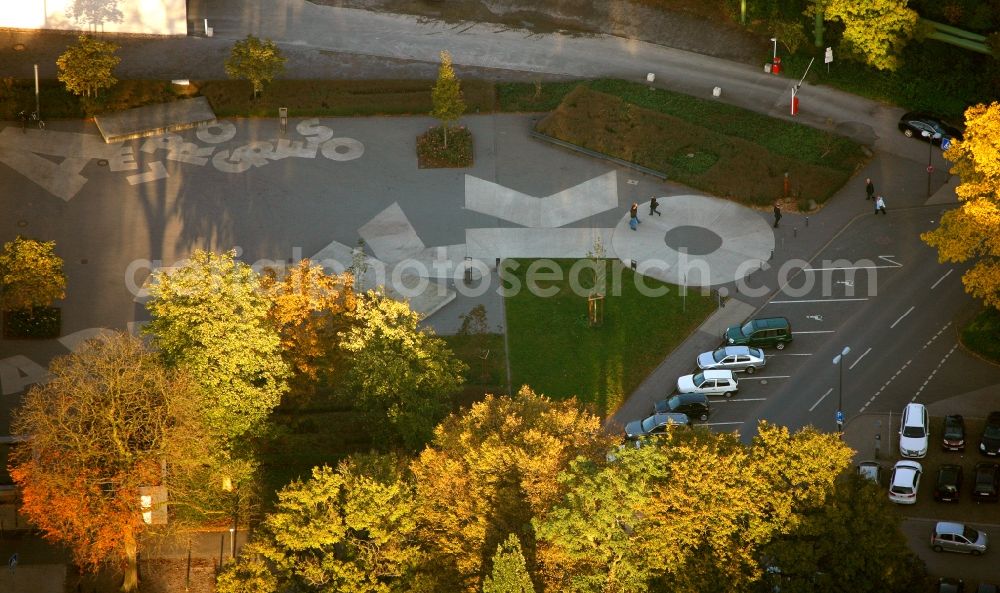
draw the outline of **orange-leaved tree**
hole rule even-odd
[[[119,333],[88,341],[78,351],[52,361],[50,382],[32,388],[14,414],[11,431],[25,440],[12,453],[11,475],[21,490],[23,512],[48,540],[67,545],[78,565],[91,570],[106,564],[122,566],[125,574],[123,590],[134,590],[137,585],[136,557],[140,538],[147,528],[142,512],[161,509],[143,507],[140,487],[167,486],[189,469],[201,467],[211,456],[211,438],[205,434],[200,418],[201,395],[196,383],[183,373],[167,371],[138,338]]]
[[[282,353],[291,368],[310,379],[316,379],[321,366],[332,364],[329,358],[337,354],[337,332],[343,329],[350,318],[342,313],[351,313],[355,307],[355,297],[353,289],[353,276],[349,273],[335,275],[327,274],[321,266],[305,259],[289,269],[280,278],[275,274],[265,274],[261,284],[271,299],[270,319],[277,328],[281,339]]]

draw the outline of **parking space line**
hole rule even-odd
[[[832,387],[827,390],[809,409],[808,411],[811,412],[822,402],[825,397],[832,393]]]
[[[734,398],[730,399],[727,399],[716,401],[713,400],[712,404],[719,403],[732,403],[749,402],[766,401],[768,398]]]
[[[773,354],[767,355],[770,359],[770,357],[779,356],[812,356],[812,354],[810,353],[777,353]],[[800,333],[802,332],[797,332]]]
[[[723,422],[707,423],[703,423],[699,425],[703,426],[711,426],[734,425],[741,425],[745,422],[740,421],[738,422]]]
[[[787,378],[791,377],[786,375],[784,376],[759,376],[756,375],[752,376],[743,377],[739,378],[739,381],[756,380],[776,379],[783,378]]]
[[[935,289],[939,284],[953,272],[953,269],[950,269],[940,278],[931,286],[931,290]]]
[[[805,334],[818,334],[835,333],[835,330],[811,330],[809,331],[794,331],[792,335]]]
[[[769,304],[786,304],[809,303],[838,302],[845,302],[866,301],[870,299],[866,298],[835,298],[833,299],[814,299],[802,300],[774,301],[770,301]]]
[[[911,306],[908,310],[895,321],[890,327],[890,329],[892,329],[904,318],[915,309],[915,306]]]
[[[870,347],[862,354],[849,366],[849,370],[852,370],[860,361],[865,356],[873,349]]]

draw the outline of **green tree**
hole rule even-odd
[[[439,68],[437,81],[432,91],[432,100],[433,106],[431,115],[441,121],[444,137],[444,148],[447,148],[448,130],[451,124],[459,119],[466,109],[459,82],[453,68],[451,54],[447,51],[440,51],[441,64]]]
[[[235,252],[218,254],[196,249],[185,267],[155,272],[148,287],[152,298],[146,305],[153,318],[143,331],[152,337],[167,364],[188,369],[198,380],[210,398],[204,409],[208,424],[217,433],[230,440],[245,434],[258,426],[278,403],[287,386],[288,368],[281,356],[280,337],[268,320],[271,302],[261,289],[259,275],[244,263],[235,261]]]
[[[773,569],[761,583],[761,591],[771,592],[777,586],[784,593],[873,593],[883,591],[915,591],[924,589],[924,570],[921,562],[910,549],[900,529],[901,519],[878,486],[853,474],[835,483],[834,490],[823,504],[808,511],[797,527],[783,533],[764,546],[761,554]]]
[[[895,71],[901,64],[901,53],[916,31],[920,16],[907,6],[909,0],[822,0],[810,9],[824,11],[826,20],[840,21],[844,27],[841,48],[846,54],[880,70]]]
[[[220,577],[217,593],[234,593],[286,591],[349,591],[353,593],[386,593],[407,591],[407,576],[420,560],[420,550],[413,540],[415,503],[411,485],[392,473],[371,475],[348,460],[335,470],[325,466],[314,468],[310,480],[296,480],[281,490],[274,511],[266,516],[252,543],[245,547],[238,562],[228,568]]]
[[[963,140],[954,142],[944,156],[954,164],[950,172],[959,176],[960,182],[956,189],[960,206],[944,213],[938,228],[920,235],[925,242],[938,250],[938,261],[960,263],[973,260],[973,265],[962,277],[966,292],[984,301],[987,306],[1000,309],[1000,145],[996,142],[1000,134],[1000,102],[994,102],[988,106],[980,104],[967,109],[965,114],[966,126]]]
[[[5,243],[0,254],[0,310],[9,311],[47,307],[54,301],[65,297],[66,279],[63,270],[63,260],[54,253],[55,242],[43,242],[18,236],[12,241]]]
[[[490,575],[485,578],[483,586],[483,593],[534,593],[535,590],[526,566],[519,539],[514,534],[510,534],[506,541],[498,546],[492,560],[493,565]]]
[[[483,562],[510,533],[518,536],[532,558],[534,539],[529,526],[533,518],[544,516],[550,507],[561,498],[565,487],[555,478],[574,458],[601,459],[617,437],[607,434],[599,417],[580,409],[575,400],[557,402],[535,394],[525,387],[514,397],[489,395],[463,413],[451,415],[435,429],[434,440],[410,466],[416,480],[420,540],[428,547],[430,571],[439,577],[438,590],[482,590]]]
[[[246,39],[238,41],[234,44],[229,57],[225,62],[225,70],[228,76],[233,79],[245,79],[251,83],[255,99],[263,90],[264,85],[283,73],[286,60],[282,55],[280,50],[272,40],[262,40],[252,35],[247,35]]]
[[[457,390],[463,383],[466,366],[454,356],[444,341],[419,325],[420,317],[404,302],[393,300],[370,290],[363,298],[358,299],[353,313],[354,323],[348,330],[340,334],[340,347],[351,354],[348,379],[363,407],[377,419],[388,417],[390,423],[412,450],[428,441],[435,425],[445,409],[444,398]]]
[[[59,70],[58,79],[66,85],[67,90],[77,95],[96,96],[99,90],[109,88],[116,84],[117,80],[113,75],[113,69],[122,61],[115,53],[119,47],[113,42],[95,39],[87,35],[81,35],[78,39],[78,44],[70,47],[56,59]]]
[[[116,334],[87,342],[79,351],[52,361],[50,382],[30,388],[21,407],[15,411],[11,432],[30,440],[30,444],[12,449],[11,475],[20,488],[21,511],[49,540],[67,545],[79,566],[94,569],[105,564],[120,565],[125,575],[123,590],[136,589],[136,558],[140,537],[150,529],[143,521],[139,487],[166,485],[172,501],[176,495],[171,485],[211,458],[212,440],[204,434],[199,408],[202,396],[197,384],[183,372],[168,371],[140,340],[125,334]]]

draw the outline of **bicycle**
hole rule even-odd
[[[44,120],[40,119],[37,112],[33,111],[31,114],[31,120],[37,123],[37,127],[41,130],[45,130],[45,124]]]

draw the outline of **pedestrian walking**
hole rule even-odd
[[[630,214],[633,219],[635,219],[638,224],[641,224],[641,221],[638,216],[638,202],[633,202],[630,209]]]
[[[884,216],[886,213],[886,208],[885,203],[883,198],[880,194],[876,199],[875,206],[875,212],[876,216],[880,211]]]
[[[663,216],[658,210],[658,202],[656,197],[651,197],[649,205],[649,214],[651,217],[654,213],[659,216]]]
[[[866,177],[866,200],[874,200],[875,189],[871,179]]]
[[[780,205],[776,202],[773,208],[774,222],[774,228],[778,228],[780,220],[782,216]]]

